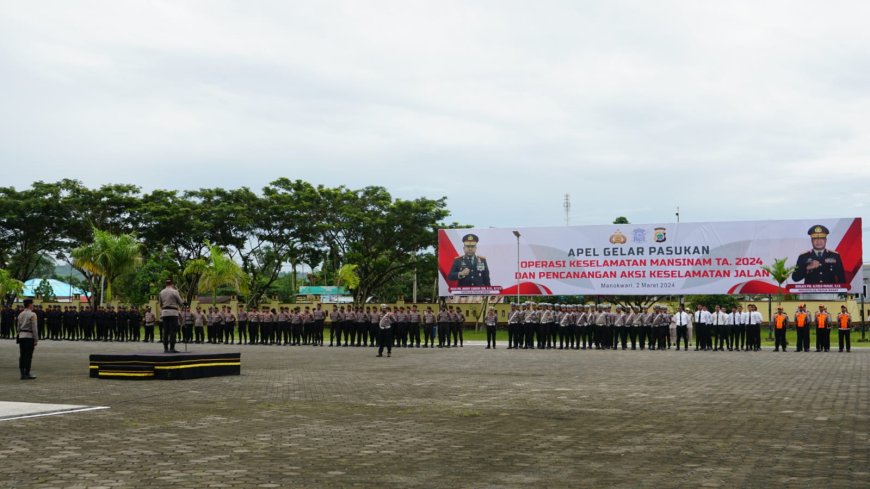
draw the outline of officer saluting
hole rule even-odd
[[[473,234],[467,234],[462,238],[464,250],[464,255],[455,258],[448,276],[448,280],[457,280],[459,287],[476,286],[491,286],[488,266],[485,257],[476,255],[477,245],[479,239],[477,235]]]
[[[826,249],[827,238],[829,231],[824,225],[815,225],[809,229],[808,234],[811,238],[813,249],[799,256],[791,279],[796,282],[803,280],[805,284],[842,284],[846,282],[843,265],[840,256],[837,252]]]

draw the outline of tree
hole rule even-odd
[[[48,302],[52,302],[56,300],[56,296],[53,288],[50,283],[47,279],[42,279],[36,289],[34,289],[34,295],[44,301]]]
[[[717,305],[724,309],[733,310],[740,303],[734,295],[692,295],[685,298],[688,310],[693,311],[697,305],[705,305],[710,311],[714,310]]]
[[[17,296],[21,295],[24,288],[24,284],[22,281],[15,279],[9,271],[4,269],[0,269],[0,297],[2,297],[4,305],[11,305]]]
[[[206,242],[205,246],[208,250],[208,257],[190,261],[185,268],[183,274],[187,277],[193,277],[197,288],[204,288],[212,293],[213,305],[217,301],[217,290],[221,287],[230,287],[243,294],[248,294],[248,277],[239,265],[229,257],[216,245]]]
[[[46,183],[39,181],[32,184],[30,189],[18,191],[13,187],[0,187],[0,268],[8,270],[12,277],[22,282],[33,278],[47,255],[54,256],[66,248],[67,236],[64,227],[67,221],[69,208],[67,198],[70,181],[55,183]]]
[[[630,224],[629,220],[626,217],[622,216],[618,216],[613,222],[613,224]]]
[[[445,198],[435,200],[423,198],[412,200],[393,199],[384,187],[368,187],[358,190],[351,190],[342,186],[334,189],[318,187],[320,219],[324,240],[328,248],[336,250],[342,263],[356,263],[360,283],[354,294],[356,302],[361,303],[402,274],[418,266],[420,253],[435,247],[437,239],[437,230],[448,215]]]
[[[99,276],[105,281],[106,288],[105,297],[110,302],[113,298],[112,287],[116,279],[123,274],[134,271],[141,262],[141,246],[133,236],[129,234],[114,235],[108,232],[93,228],[93,239],[91,243],[72,250],[73,263],[78,268]]]
[[[786,266],[788,259],[787,257],[782,259],[775,259],[772,265],[766,265],[759,267],[763,270],[767,271],[778,286],[778,297],[780,305],[782,304],[783,290],[782,285],[787,281],[795,269],[795,266]]]

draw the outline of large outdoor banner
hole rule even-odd
[[[861,217],[839,219],[626,225],[575,226],[505,229],[492,228],[439,230],[439,291],[441,296],[481,294],[506,295],[635,295],[821,293],[847,292],[860,293],[863,283]],[[783,259],[787,268],[794,267],[781,288],[764,267]]]

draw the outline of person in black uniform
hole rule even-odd
[[[829,231],[825,226],[815,225],[809,229],[808,234],[811,238],[813,249],[800,255],[797,260],[796,267],[792,275],[792,280],[796,282],[803,280],[805,284],[842,284],[846,282],[843,264],[839,254],[834,251],[826,249],[827,238]]]
[[[476,254],[479,238],[474,234],[467,234],[462,238],[464,250],[464,254],[454,259],[447,279],[457,281],[460,287],[487,286],[491,285],[490,280],[489,269],[485,257]]]

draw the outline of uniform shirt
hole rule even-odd
[[[778,313],[774,315],[773,321],[775,329],[785,329],[788,324],[788,315],[782,313]]]
[[[600,312],[595,318],[595,324],[598,326],[605,326],[609,324],[609,314],[605,312]]]
[[[315,309],[313,312],[313,319],[318,321],[321,320],[325,319],[326,315],[325,311],[321,309]]]
[[[487,314],[484,321],[487,326],[496,326],[497,322],[497,315],[495,314]]]
[[[396,322],[403,323],[407,322],[407,315],[404,311],[400,312],[394,313],[394,315]]]
[[[851,317],[849,313],[843,313],[841,312],[838,316],[838,329],[843,330],[849,330],[851,325]]]
[[[728,316],[726,313],[719,311],[720,312],[715,312],[711,314],[711,316],[709,324],[717,326],[726,325],[728,320]]]
[[[423,317],[424,323],[429,324],[434,324],[436,320],[436,315],[432,312],[428,311],[423,314]]]
[[[452,320],[451,314],[450,314],[446,311],[440,311],[438,315],[438,319],[439,323],[448,323]]]
[[[756,311],[751,311],[753,312],[747,313],[748,319],[748,323],[746,324],[755,325],[760,325],[763,321],[763,319],[760,312]]]
[[[801,328],[806,327],[811,319],[810,315],[804,311],[798,311],[795,315],[794,321],[796,327]]]
[[[147,311],[144,316],[144,320],[146,327],[153,327],[156,321],[156,317],[151,311]]]
[[[515,310],[510,313],[509,320],[508,319],[509,324],[519,324],[522,320],[522,311],[518,310]]]
[[[538,312],[530,309],[530,310],[526,311],[524,315],[524,323],[538,323],[540,319]]]
[[[204,323],[204,316],[205,315],[200,312],[195,312],[194,314],[193,312],[194,320],[194,326],[197,327],[203,327]]]
[[[830,316],[825,312],[816,312],[814,319],[814,323],[818,329],[829,328],[830,326]]]
[[[161,310],[161,317],[178,317],[183,306],[182,300],[178,291],[171,287],[165,287],[159,294],[159,303]]]
[[[378,322],[378,327],[382,330],[390,329],[393,322],[395,322],[395,316],[391,313],[387,313],[382,315]]]
[[[693,320],[694,324],[706,324],[704,313],[704,311],[700,310],[698,310],[694,312],[693,316]]]
[[[17,322],[18,338],[39,338],[38,323],[38,318],[35,312],[30,309],[25,309],[18,315]]]
[[[412,325],[419,325],[420,321],[420,313],[412,310],[408,315],[408,322]]]
[[[674,320],[677,326],[687,326],[692,322],[692,317],[687,312],[683,311],[678,311],[674,316]]]

